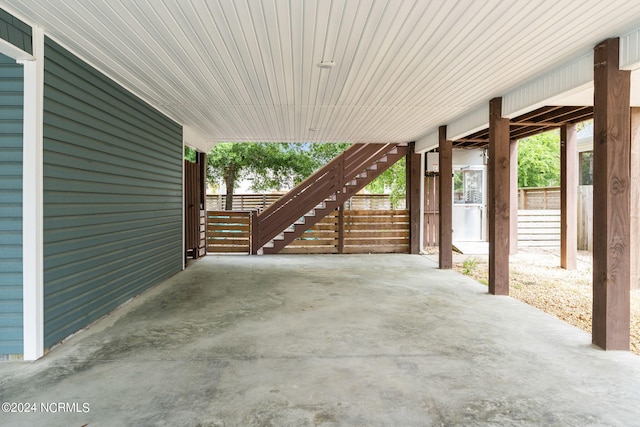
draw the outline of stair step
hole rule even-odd
[[[289,227],[264,246],[264,253],[276,253],[295,238],[301,235],[340,204],[371,180],[385,170],[399,159],[404,148],[400,149],[397,144],[388,144],[384,147],[368,147],[364,153],[372,158],[369,165],[361,169],[359,173],[351,174],[350,180],[340,184],[334,181],[330,186],[326,186],[324,195],[314,201],[308,200],[307,210],[314,202],[318,204],[297,220]]]

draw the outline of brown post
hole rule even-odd
[[[501,110],[501,98],[495,98],[490,101],[489,134],[489,190],[490,197],[488,205],[489,209],[489,293],[496,295],[505,295],[509,294],[510,204],[510,196],[509,119],[503,118]]]
[[[452,269],[452,206],[453,202],[452,197],[452,186],[453,182],[452,175],[452,141],[446,139],[447,126],[440,126],[439,131],[439,174],[440,178],[439,189],[439,269]]]
[[[406,158],[406,188],[407,208],[409,209],[410,227],[410,254],[419,254],[421,249],[420,244],[420,194],[421,188],[420,184],[421,178],[421,166],[420,161],[422,156],[415,152],[415,142],[411,142],[408,148]]]
[[[256,209],[251,212],[249,217],[250,219],[250,252],[252,255],[256,255],[259,249],[258,244],[258,234],[259,228],[258,215],[259,211],[260,210]]]
[[[632,185],[631,189],[630,212],[630,255],[631,263],[630,268],[631,274],[630,288],[633,290],[640,289],[640,186],[636,185]],[[630,178],[632,183],[640,183],[640,108],[635,107],[631,109],[631,143]]]
[[[338,254],[344,254],[344,215],[345,205],[341,204],[338,208]]]
[[[512,256],[518,253],[518,140],[511,140],[509,145],[510,153],[509,151],[510,165],[510,245],[509,252]]]
[[[568,270],[575,270],[577,266],[577,197],[578,179],[577,166],[578,161],[577,146],[577,133],[575,124],[565,124],[561,129],[561,192],[560,196],[561,202],[561,267]]]
[[[612,350],[628,350],[630,337],[630,196],[632,184],[630,178],[630,71],[619,71],[619,39],[607,39],[594,48],[594,171],[593,184],[594,200],[593,225],[593,313],[592,342],[603,349]]]

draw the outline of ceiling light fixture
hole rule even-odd
[[[321,68],[330,69],[336,66],[336,63],[332,61],[323,61],[318,64],[318,66]]]
[[[309,127],[309,131],[316,132],[314,131],[318,131],[318,128],[312,128],[314,127],[310,128]]]

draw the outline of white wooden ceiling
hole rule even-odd
[[[221,141],[303,141],[402,142],[413,141],[530,79],[542,75],[559,64],[582,55],[604,38],[619,36],[640,23],[640,1],[615,0],[161,0],[0,0],[0,7],[31,24],[43,27],[45,33],[203,138],[210,144]],[[336,66],[327,69],[318,67],[322,61],[333,61]]]

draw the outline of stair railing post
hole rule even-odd
[[[341,155],[340,158],[338,166],[338,180],[339,178],[338,187],[338,194],[342,193],[344,191],[345,183],[345,166],[344,155]]]
[[[259,248],[258,235],[259,237],[259,224],[258,217],[259,209],[255,209],[250,212],[250,253],[255,256],[258,252]]]
[[[338,253],[343,255],[344,251],[344,235],[345,231],[344,216],[345,204],[340,204],[338,211]]]

